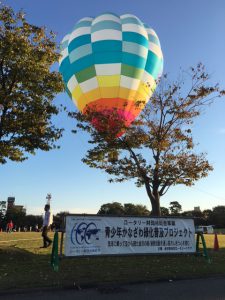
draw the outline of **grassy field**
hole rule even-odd
[[[214,235],[205,235],[207,245],[212,262],[209,265],[204,257],[191,255],[175,255],[157,256],[153,255],[145,256],[128,256],[122,257],[118,256],[110,257],[79,258],[65,259],[60,262],[60,268],[59,272],[54,272],[50,265],[50,257],[51,249],[39,249],[42,244],[41,233],[15,233],[9,234],[0,232],[0,289],[9,289],[42,287],[53,286],[59,287],[66,286],[89,286],[93,285],[162,280],[170,280],[218,275],[225,275],[225,235],[218,235],[219,244],[220,248],[218,252],[213,251],[213,247]]]

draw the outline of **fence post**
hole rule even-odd
[[[59,269],[59,263],[58,246],[58,231],[56,231],[54,235],[53,245],[52,249],[51,258],[51,266],[52,266],[54,271],[58,271]]]
[[[211,263],[211,260],[208,254],[208,253],[207,249],[206,244],[203,233],[199,232],[197,232],[196,248],[196,252],[198,256],[199,255],[201,254],[199,249],[200,239],[200,237],[202,242],[203,248],[203,256],[206,258],[208,263]]]

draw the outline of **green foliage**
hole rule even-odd
[[[162,216],[169,216],[170,212],[169,214],[169,209],[165,207],[160,207],[161,215]]]
[[[37,224],[40,229],[43,223],[43,217],[40,215],[26,215],[25,217],[24,224],[22,224],[22,226],[26,226],[28,229],[28,231],[31,226],[32,228],[33,231],[36,227]],[[18,229],[18,226],[17,227]]]
[[[192,135],[192,125],[195,118],[201,114],[205,106],[211,103],[214,99],[223,95],[223,91],[221,91],[217,85],[210,84],[209,77],[202,64],[198,64],[196,67],[182,73],[180,78],[177,81],[170,83],[166,75],[163,76],[158,88],[142,112],[129,128],[126,128],[126,133],[117,139],[114,134],[103,129],[107,127],[108,121],[103,114],[101,120],[106,126],[98,132],[89,124],[95,116],[96,112],[90,112],[86,116],[79,113],[70,113],[71,117],[76,119],[77,123],[77,128],[85,131],[90,134],[90,138],[89,142],[93,147],[88,151],[82,161],[90,167],[101,169],[111,176],[109,182],[123,182],[129,180],[134,180],[138,188],[144,186],[152,205],[152,214],[157,216],[160,215],[160,197],[164,195],[170,187],[180,184],[191,186],[198,180],[207,176],[213,169],[206,158],[206,153],[196,153]],[[121,124],[121,131],[125,130],[124,124]],[[143,105],[143,103],[139,104],[137,98],[137,105]]]
[[[181,216],[189,217],[194,219],[195,226],[203,225],[207,225],[209,221],[210,220],[206,217],[205,217],[203,212],[201,211],[192,210],[190,211],[185,211],[181,213]],[[210,222],[209,224],[211,224]]]
[[[179,215],[182,210],[182,206],[180,205],[178,201],[174,201],[170,202],[170,204],[169,208],[171,215]]]
[[[29,229],[31,226],[33,231],[37,224],[39,227],[40,228],[42,226],[43,220],[42,216],[36,215],[26,215],[26,212],[16,207],[14,207],[7,210],[2,220],[0,227],[4,229],[5,231],[6,225],[7,223],[12,220],[14,225],[14,227],[17,231],[20,226],[21,230],[26,226],[29,231]]]
[[[182,216],[191,217],[193,217],[195,221],[195,225],[214,225],[216,229],[217,228],[225,228],[225,206],[217,206],[212,209],[208,209],[201,211],[194,211],[196,210],[188,211],[184,211],[182,214]]]
[[[145,205],[138,204],[136,205],[129,203],[125,204],[124,205],[124,209],[125,215],[143,216],[149,216],[150,214],[150,212]]]
[[[29,24],[26,20],[23,11],[16,13],[9,7],[0,4],[0,164],[6,163],[7,159],[15,161],[22,161],[27,158],[26,153],[34,154],[37,149],[47,151],[56,147],[55,142],[62,136],[62,129],[55,127],[52,122],[52,117],[58,114],[59,110],[53,103],[54,96],[63,90],[63,86],[61,77],[57,71],[51,71],[52,65],[58,60],[59,56],[55,41],[55,37],[52,32],[48,33],[44,27],[39,27]]]
[[[64,216],[69,214],[69,212],[67,211],[62,211],[64,212],[60,212],[53,216],[53,224],[54,228],[59,229],[63,228],[64,222]]]
[[[114,215],[119,216],[124,215],[124,208],[122,204],[117,202],[115,202],[111,203],[103,204],[97,214],[108,215]]]
[[[203,211],[202,214],[205,221],[206,219],[207,223],[206,225],[210,225],[214,224],[212,222],[212,217],[213,213],[212,210],[208,209],[207,209]]]
[[[217,206],[213,208],[211,216],[212,223],[214,226],[215,224],[217,228],[224,228],[225,226],[225,206]]]
[[[147,210],[146,206],[138,204],[136,205],[129,203],[127,203],[123,205],[121,203],[117,202],[115,202],[111,203],[103,204],[99,210],[97,214],[104,215],[112,215],[119,216],[123,215],[138,216],[149,216],[150,214],[151,213]]]
[[[8,209],[5,216],[3,223],[3,227],[6,227],[6,224],[10,221],[12,220],[15,227],[16,225],[17,229],[18,227],[22,227],[26,225],[25,223],[26,217],[26,212],[24,210],[18,209],[13,207],[13,208]]]

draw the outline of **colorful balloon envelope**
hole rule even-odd
[[[156,88],[156,83],[162,72],[163,68],[163,57],[158,37],[153,29],[142,23],[136,16],[129,14],[125,14],[121,16],[111,13],[105,13],[94,18],[88,17],[81,19],[75,26],[71,33],[67,34],[62,41],[61,46],[60,71],[62,75],[66,91],[73,100],[80,111],[85,114],[91,111],[95,111],[100,113],[98,118],[103,115],[109,120],[107,129],[114,133],[118,118],[123,121],[126,127],[130,125],[142,110]],[[95,118],[91,120],[94,126],[99,130],[103,130],[100,119]],[[120,136],[124,131],[116,128],[116,136]]]

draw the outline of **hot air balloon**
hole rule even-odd
[[[113,13],[104,13],[95,18],[89,17],[83,18],[77,23],[72,31],[63,38],[61,45],[60,72],[62,75],[66,91],[75,103],[78,109],[84,114],[92,109],[105,115],[109,121],[109,130],[113,132],[116,122],[113,111],[116,109],[117,117],[124,121],[125,126],[128,127],[140,113],[156,88],[156,83],[162,72],[163,66],[163,57],[158,37],[154,30],[146,25],[134,15],[126,14],[119,16]],[[101,121],[93,117],[92,123],[98,130],[102,131]],[[125,132],[119,128],[116,133],[117,137]]]

